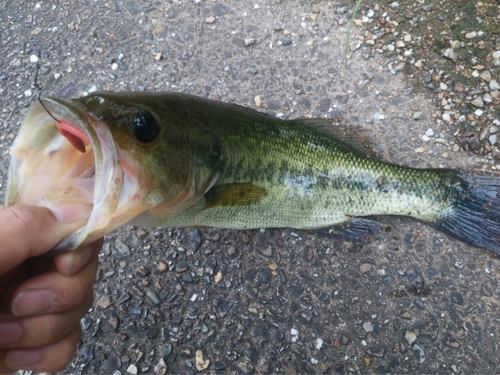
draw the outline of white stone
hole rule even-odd
[[[39,61],[39,57],[33,54],[32,56],[31,54],[30,61],[30,62],[35,63],[37,63]]]
[[[490,80],[489,86],[490,90],[498,90],[500,89],[500,85],[496,80],[492,80],[491,82]]]
[[[425,134],[425,135],[430,136],[428,137],[434,136],[434,132],[432,128],[428,128]]]
[[[319,350],[320,350],[323,345],[323,340],[321,338],[317,338],[316,341],[316,349]]]
[[[453,61],[455,61],[458,59],[458,55],[454,52],[453,48],[448,48],[442,51],[441,50],[441,54],[445,57]]]
[[[490,135],[488,139],[491,145],[497,144],[496,143],[498,139],[498,136],[495,134],[491,134],[493,135]]]
[[[410,34],[405,34],[403,39],[405,43],[406,42],[410,42],[411,40],[412,39]]]
[[[297,329],[293,328],[290,330],[290,334],[293,336],[297,336],[299,335],[299,331]]]
[[[484,112],[483,110],[479,109],[478,109],[474,111],[474,115],[476,115],[478,117],[482,116]]]
[[[498,51],[496,51],[492,53],[492,57],[495,59],[500,59],[500,50]]]
[[[132,364],[127,368],[127,372],[131,374],[136,375],[138,372],[138,368],[133,364]]]
[[[453,48],[459,48],[460,46],[460,41],[454,40],[450,42],[450,46]]]

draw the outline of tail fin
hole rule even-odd
[[[453,236],[465,242],[500,254],[500,175],[472,172],[456,171],[451,179],[449,171],[446,172],[448,180],[453,180],[453,194],[455,197],[453,208],[436,222],[431,224],[436,228]]]

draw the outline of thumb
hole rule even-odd
[[[0,275],[22,263],[28,258],[40,255],[51,249],[69,235],[76,230],[84,225],[83,219],[87,219],[90,208],[86,209],[82,205],[60,206],[53,212],[47,208],[36,206],[15,205],[5,210],[0,210]],[[62,224],[60,221],[66,221]]]

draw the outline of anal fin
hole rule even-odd
[[[386,225],[373,220],[362,218],[353,218],[344,223],[336,225],[324,231],[328,231],[329,234],[339,237],[344,240],[362,243],[378,237],[383,232],[387,232],[390,227]]]

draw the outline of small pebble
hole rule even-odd
[[[480,74],[480,78],[487,82],[490,82],[492,79],[491,73],[487,70],[486,70]]]
[[[317,338],[316,341],[316,349],[319,350],[320,350],[323,345],[324,342],[323,341],[321,338]]]
[[[212,16],[210,16],[206,18],[205,21],[208,24],[213,24],[216,20],[216,18]]]
[[[247,47],[254,45],[256,42],[257,41],[253,38],[246,38],[244,41],[244,45]]]
[[[489,86],[490,90],[500,90],[500,84],[495,80],[493,80],[489,82]]]
[[[471,104],[475,106],[476,107],[480,107],[480,108],[484,106],[484,103],[482,98],[480,97],[475,98],[472,102],[471,100]]]
[[[406,331],[405,336],[405,340],[409,343],[407,344],[411,345],[415,342],[417,338],[416,334],[412,331]]]
[[[423,112],[419,111],[415,111],[413,114],[412,119],[414,120],[418,120],[422,118]]]
[[[210,360],[208,359],[204,359],[203,357],[203,353],[201,350],[197,350],[196,353],[195,361],[197,370],[200,371],[206,370],[209,366],[210,364]]]
[[[441,54],[445,57],[455,62],[458,58],[458,55],[456,54],[452,48],[448,48],[442,51],[441,50]]]
[[[118,240],[115,245],[115,249],[118,250],[120,256],[126,256],[130,255],[131,251],[129,246],[127,244],[120,240]]]
[[[360,272],[363,273],[369,272],[373,267],[372,264],[368,263],[364,263],[360,265]]]
[[[127,368],[127,372],[131,374],[136,375],[138,372],[138,368],[133,364],[132,364]]]
[[[370,322],[366,322],[364,323],[363,324],[363,328],[366,333],[370,333],[374,331],[374,327],[372,323]]]

